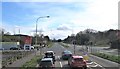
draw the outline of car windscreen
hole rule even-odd
[[[43,66],[52,66],[52,62],[50,61],[41,61],[40,65]]]

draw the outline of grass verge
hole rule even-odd
[[[110,55],[102,53],[93,53],[91,54],[105,59],[106,59],[120,64],[120,56]]]
[[[63,43],[58,43],[61,45],[66,48],[70,47],[69,46]]]
[[[36,56],[29,61],[24,64],[23,65],[20,69],[26,69],[31,68],[35,68],[39,61],[41,60],[42,56]]]
[[[49,48],[53,46],[53,42],[49,41],[48,44],[47,48],[48,47]]]

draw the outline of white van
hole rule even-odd
[[[34,48],[34,47],[28,44],[25,44],[24,46],[24,50],[33,50]]]

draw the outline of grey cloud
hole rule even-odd
[[[63,27],[58,27],[57,30],[71,30],[71,29],[65,26],[61,26]]]

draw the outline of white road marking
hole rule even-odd
[[[93,64],[93,62],[89,62],[91,63],[86,63],[89,64]]]
[[[39,67],[39,64],[37,64],[36,67]]]
[[[95,62],[94,62],[97,66],[104,67],[99,64]]]
[[[62,45],[61,47],[64,49],[64,47]]]
[[[102,69],[106,69],[105,68],[96,62],[89,62],[91,63],[87,63],[87,67],[90,69],[93,69],[90,67],[98,67],[98,66],[102,68]]]
[[[61,61],[59,62],[61,67],[62,69],[62,65]],[[58,58],[60,61],[60,57],[59,55]]]
[[[101,69],[106,69],[104,67],[96,62],[93,62],[98,66],[103,68]]]
[[[62,63],[60,61],[60,65],[62,69]]]

